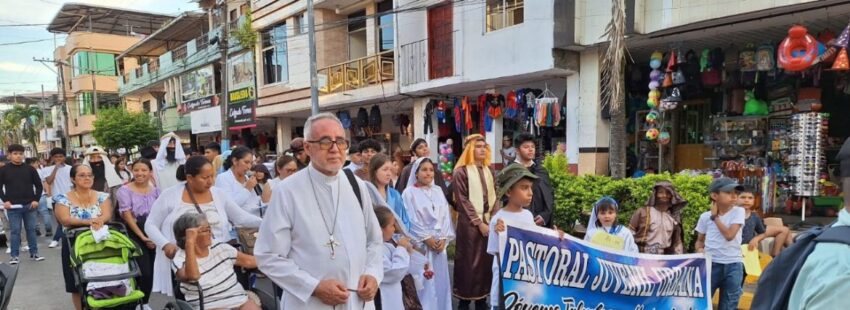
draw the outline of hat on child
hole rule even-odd
[[[744,187],[734,180],[730,178],[726,177],[721,177],[713,180],[709,187],[709,193],[728,192],[737,191],[739,192],[744,190]]]
[[[521,179],[528,178],[534,180],[539,179],[536,175],[532,173],[524,166],[518,163],[512,163],[502,170],[497,177],[497,182],[498,190],[497,194],[499,198],[503,197],[511,187]]]

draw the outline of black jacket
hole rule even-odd
[[[12,204],[20,204],[29,207],[30,202],[38,202],[42,194],[43,188],[41,179],[36,169],[29,165],[23,164],[17,165],[10,163],[0,169],[0,195],[0,199],[4,202],[8,201]]]

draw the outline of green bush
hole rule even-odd
[[[631,178],[616,180],[606,176],[589,175],[577,176],[569,174],[565,168],[567,159],[563,156],[547,156],[543,164],[549,172],[555,194],[555,224],[566,230],[571,231],[578,220],[585,225],[594,202],[603,196],[610,196],[616,199],[620,206],[620,212],[618,216],[620,223],[627,224],[635,210],[644,206],[650,195],[654,184],[658,181],[666,180],[672,182],[677,192],[689,202],[682,214],[683,226],[685,233],[685,244],[688,248],[694,237],[694,229],[699,216],[710,208],[710,200],[707,193],[708,186],[712,180],[712,176],[704,175],[676,174],[664,174],[650,175],[640,178]]]

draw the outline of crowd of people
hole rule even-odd
[[[4,227],[9,237],[10,264],[18,264],[22,249],[35,261],[44,261],[35,242],[41,232],[53,238],[49,248],[62,244],[61,260],[66,288],[78,310],[82,304],[70,266],[69,245],[62,229],[89,227],[93,232],[116,220],[123,223],[130,238],[141,248],[139,288],[145,293],[145,305],[151,293],[176,294],[197,307],[199,291],[207,308],[259,309],[258,300],[248,293],[236,269],[256,269],[282,289],[282,309],[361,309],[371,300],[385,309],[451,310],[455,298],[459,309],[490,309],[499,306],[496,232],[505,230],[504,219],[559,231],[554,222],[554,192],[548,174],[538,160],[535,137],[524,133],[508,139],[511,159],[498,174],[493,168],[491,149],[482,135],[468,135],[449,184],[443,180],[426,141],[418,138],[410,145],[410,162],[398,154],[388,155],[378,141],[367,139],[355,145],[346,139],[343,127],[334,115],[325,113],[309,118],[304,126],[305,137],[293,140],[286,153],[269,166],[250,149],[241,146],[224,152],[216,142],[206,145],[203,155],[185,154],[176,135],[167,134],[131,161],[121,156],[112,156],[99,147],[89,148],[81,162],[67,160],[65,149],[52,149],[48,162],[24,158],[24,148],[18,144],[8,147],[8,163],[0,169],[0,198],[5,209]],[[755,246],[765,237],[777,237],[774,255],[793,241],[787,229],[766,228],[753,210],[752,191],[742,188],[731,179],[716,179],[708,190],[714,207],[699,218],[696,249],[712,255],[712,290],[721,290],[720,309],[732,309],[741,293],[743,274],[740,244]],[[681,254],[685,252],[682,212],[687,203],[669,182],[658,182],[644,207],[637,210],[627,224],[618,223],[619,204],[612,197],[601,197],[593,206],[584,239],[593,244],[602,233],[621,240],[618,250],[654,254]],[[244,253],[238,243],[241,229],[255,229],[253,253]],[[455,244],[453,273],[449,271],[449,246]],[[52,227],[54,217],[62,227]]]

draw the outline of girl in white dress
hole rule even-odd
[[[425,279],[424,284],[420,292],[420,299],[424,310],[448,310],[452,308],[451,287],[446,249],[447,245],[455,238],[455,231],[452,225],[450,207],[440,187],[434,184],[435,165],[429,158],[419,158],[414,162],[408,183],[414,185],[407,187],[402,196],[407,213],[411,216],[411,234],[417,241],[425,244],[427,250],[428,270],[424,271]]]
[[[587,228],[587,232],[584,238],[585,241],[594,242],[594,236],[599,233],[606,233],[614,236],[614,239],[621,240],[623,246],[614,249],[638,254],[639,250],[634,240],[633,234],[629,228],[622,225],[617,221],[618,209],[618,203],[611,197],[606,196],[599,199],[594,205]]]

